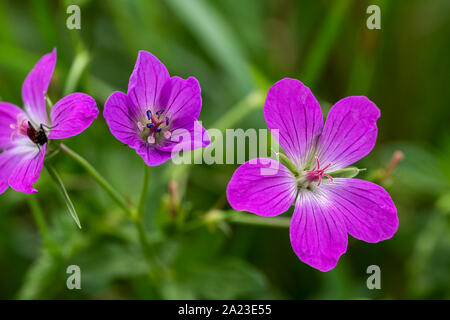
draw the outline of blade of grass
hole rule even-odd
[[[61,193],[69,211],[69,213],[74,220],[77,225],[80,229],[82,228],[77,213],[64,185],[62,180],[59,175],[54,168],[50,165],[46,164],[46,168],[56,185],[58,189]]]
[[[87,66],[90,60],[89,52],[83,50],[78,53],[74,59],[68,74],[64,89],[64,95],[67,95],[73,92],[76,88],[79,82],[80,78]]]
[[[313,87],[319,76],[323,68],[333,43],[338,39],[338,33],[342,30],[341,25],[345,17],[351,2],[350,0],[339,0],[334,2],[333,6],[326,17],[321,29],[305,61],[305,68],[301,78],[308,86]]]
[[[222,68],[233,80],[239,93],[246,93],[252,88],[250,68],[248,67],[244,57],[243,51],[229,26],[223,16],[212,6],[210,2],[202,0],[192,0],[188,1],[182,0],[168,0],[166,2],[175,14],[192,33],[195,38],[197,38],[206,51]]]

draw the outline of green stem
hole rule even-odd
[[[291,219],[288,217],[261,217],[240,212],[231,211],[226,214],[226,220],[233,223],[249,225],[258,226],[270,227],[289,228]]]
[[[148,165],[144,164],[144,177],[143,182],[142,189],[139,201],[138,206],[135,212],[134,219],[134,223],[137,231],[140,244],[141,244],[144,256],[146,259],[150,268],[149,275],[153,284],[157,283],[160,278],[161,272],[163,266],[160,260],[154,247],[149,243],[143,222],[145,211],[145,205],[147,197],[149,185],[150,170]]]
[[[240,215],[236,215],[230,218],[230,222],[241,224],[251,225],[255,226],[276,227],[285,228],[289,228],[290,222],[290,218],[280,217],[276,217],[266,218],[254,216],[250,216],[246,214],[242,214]]]
[[[144,177],[142,189],[136,212],[136,217],[138,221],[141,221],[144,215],[145,209],[145,205],[147,197],[148,190],[149,184],[149,172],[150,170],[148,165],[144,163]]]
[[[103,177],[88,161],[65,145],[61,143],[60,148],[61,150],[71,157],[83,167],[96,181],[111,197],[131,218],[135,218],[135,213],[131,206],[119,192],[106,181]]]

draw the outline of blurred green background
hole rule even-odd
[[[210,0],[6,1],[0,1],[0,100],[22,105],[20,92],[23,79],[40,57],[57,46],[58,60],[48,95],[54,102],[72,91],[82,91],[95,97],[101,112],[107,96],[114,90],[125,90],[139,50],[147,50],[159,57],[172,75],[195,76],[202,86],[203,107],[200,118],[206,128],[267,128],[261,111],[268,87],[283,77],[297,78],[311,88],[326,112],[333,103],[348,95],[367,95],[381,110],[378,141],[373,151],[357,165],[369,169],[360,177],[375,180],[388,190],[397,206],[400,223],[399,230],[392,239],[378,244],[369,244],[350,238],[347,252],[333,271],[322,273],[301,262],[291,250],[288,230],[283,219],[280,227],[244,225],[232,221],[225,195],[226,186],[237,165],[215,165],[175,166],[169,162],[151,169],[149,196],[146,205],[145,226],[149,240],[164,264],[164,275],[155,283],[149,276],[149,267],[142,253],[134,225],[109,197],[75,161],[62,153],[49,160],[60,173],[79,215],[83,229],[79,230],[69,215],[63,201],[45,168],[36,186],[40,193],[30,196],[9,190],[0,196],[0,298],[7,299],[98,299],[192,298],[247,299],[269,298],[278,299],[385,299],[450,298],[450,89],[450,2],[446,0],[423,1],[415,0],[335,0],[303,1],[289,0]],[[88,159],[116,188],[132,201],[137,202],[143,178],[143,160],[112,136],[101,115],[89,129],[64,143]],[[81,267],[81,290],[68,290],[66,268],[73,263]],[[81,30],[68,30],[66,7],[77,3],[81,9]],[[372,3],[381,7],[381,30],[368,30],[366,9]],[[374,264],[381,267],[381,290],[367,290],[367,267]],[[48,230],[44,242],[33,217],[42,210]],[[403,152],[404,160],[391,172],[388,163],[395,150]]]

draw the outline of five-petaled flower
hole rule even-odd
[[[259,158],[245,163],[236,170],[227,188],[228,201],[235,210],[245,210],[261,216],[272,217],[287,211],[295,201],[290,227],[290,239],[294,251],[302,261],[322,271],[327,271],[335,267],[340,256],[347,250],[347,233],[358,239],[368,242],[377,242],[391,238],[398,228],[397,210],[390,196],[382,187],[367,181],[351,178],[334,178],[329,174],[346,167],[367,155],[375,145],[377,133],[376,122],[380,115],[380,111],[373,102],[362,96],[353,96],[342,99],[331,108],[324,126],[322,112],[319,104],[309,89],[296,79],[282,79],[269,90],[264,109],[264,114],[269,130],[279,130],[279,142],[296,169],[292,170],[274,160]]]
[[[51,53],[44,55],[27,76],[22,87],[22,97],[25,111],[15,105],[5,102],[0,102],[0,147],[3,151],[0,155],[0,193],[4,192],[9,186],[13,189],[27,193],[34,193],[38,191],[32,185],[38,180],[43,164],[48,140],[67,138],[78,134],[87,129],[99,113],[94,99],[84,93],[74,93],[67,96],[58,101],[51,110],[49,119],[47,112],[45,95],[56,63],[56,48]]]
[[[166,67],[154,56],[150,52],[140,51],[133,71],[129,81],[127,93],[116,91],[106,101],[103,114],[112,134],[120,141],[135,149],[137,153],[141,156],[147,165],[152,166],[158,165],[170,159],[172,155],[181,150],[187,150],[206,147],[210,142],[208,134],[198,121],[202,103],[200,87],[198,81],[194,78],[183,79],[176,76],[170,77]]]

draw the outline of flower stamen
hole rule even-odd
[[[15,124],[10,124],[10,128],[14,130],[11,134],[11,141],[13,141],[16,135],[27,136],[28,122],[29,121],[25,118],[22,118],[22,116],[23,115],[19,114],[17,116],[17,123]]]
[[[165,109],[161,109],[155,112],[154,113],[151,109],[147,109],[145,113],[148,122],[144,125],[140,122],[137,123],[138,129],[139,127],[140,132],[144,132],[145,129],[148,129],[149,135],[146,139],[148,143],[153,144],[157,143],[163,139],[169,139],[172,135],[168,128],[170,122],[168,116],[164,115]]]
[[[320,168],[320,163],[318,158],[316,155],[315,160],[316,158],[316,163],[315,167],[311,170],[306,170],[307,175],[306,176],[307,180],[311,182],[314,181],[318,180],[318,182],[317,186],[320,186],[322,179],[323,175],[324,176],[328,178],[333,182],[335,181],[333,179],[329,174],[325,173],[326,168],[327,170],[331,165],[333,163],[330,163],[326,166],[324,168]]]

